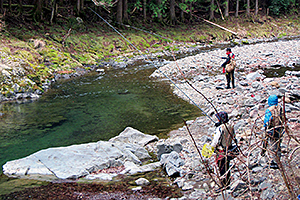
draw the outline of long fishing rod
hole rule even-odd
[[[192,100],[181,88],[178,87],[176,83],[163,72],[154,64],[153,64],[157,70],[167,78],[171,83],[187,97],[196,107],[200,109],[202,113],[206,115],[211,121],[215,123],[215,121]],[[146,56],[126,38],[115,28],[102,17],[92,9],[89,6],[88,8],[104,21],[107,24],[123,38],[135,49],[143,56]],[[152,61],[144,57],[144,59],[146,59],[152,63],[153,63]]]

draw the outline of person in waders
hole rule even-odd
[[[278,105],[278,97],[275,95],[270,95],[268,99],[268,103],[269,107],[265,112],[264,123],[265,131],[265,135],[261,155],[264,156],[266,150],[269,146],[270,154],[270,158],[273,159],[269,163],[270,168],[275,169],[279,169],[278,164],[279,159],[280,161],[281,155],[281,145],[282,137],[284,133],[283,118],[283,111],[282,107]]]
[[[229,168],[230,168],[230,160],[233,158],[230,156],[230,152],[233,148],[232,142],[235,141],[236,143],[235,132],[233,126],[231,123],[227,123],[229,122],[228,115],[226,112],[222,111],[215,115],[219,121],[215,124],[216,128],[214,133],[214,137],[211,144],[215,149],[216,155],[216,162],[219,169],[220,176],[221,180],[221,187],[215,191],[219,192],[223,190],[229,189],[230,182],[231,176]]]
[[[234,73],[235,63],[234,58],[235,60],[235,56],[232,52],[230,48],[227,48],[226,51],[227,57],[221,57],[222,59],[226,59],[226,61],[220,66],[223,67],[223,73],[226,73],[227,86],[226,89],[230,89],[230,82],[232,82],[232,88],[235,88],[234,81]]]

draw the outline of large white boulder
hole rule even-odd
[[[95,171],[111,167],[122,166],[126,161],[130,161],[138,166],[142,164],[141,160],[146,159],[150,157],[146,149],[139,144],[145,144],[147,140],[142,140],[140,132],[133,129],[131,129],[131,138],[140,138],[143,142],[140,143],[136,142],[131,143],[119,142],[122,140],[108,141],[101,141],[93,143],[74,145],[66,147],[51,148],[39,151],[24,158],[7,162],[3,167],[3,173],[9,176],[21,176],[38,174],[41,175],[54,175],[58,178],[62,179],[71,178],[77,178],[86,176]],[[134,132],[138,134],[138,136],[134,136]]]
[[[126,143],[130,143],[137,144],[143,146],[144,146],[151,142],[158,141],[158,137],[157,136],[149,135],[143,133],[137,130],[130,127],[127,127],[126,129],[117,136],[108,140],[111,142],[117,142],[115,141]]]

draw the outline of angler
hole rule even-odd
[[[222,59],[226,59],[226,61],[220,66],[223,67],[223,73],[226,73],[227,86],[226,89],[230,89],[230,82],[232,82],[232,88],[235,88],[234,79],[234,71],[236,66],[235,57],[235,56],[232,52],[230,48],[227,48],[226,51],[227,57],[221,57]]]

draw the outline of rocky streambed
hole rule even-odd
[[[300,60],[299,40],[292,40],[241,46],[236,46],[231,49],[237,55],[237,68],[235,72],[236,89],[225,89],[225,75],[221,73],[220,65],[223,61],[220,57],[225,55],[225,49],[219,49],[191,56],[166,64],[153,73],[150,77],[160,79],[164,76],[161,71],[175,82],[174,93],[185,100],[190,101],[187,96],[203,109],[205,113],[215,121],[213,108],[204,98],[187,84],[182,75],[189,79],[193,86],[209,99],[218,111],[227,111],[234,126],[242,153],[231,162],[231,170],[232,178],[230,188],[222,193],[214,192],[218,185],[217,170],[213,157],[206,159],[199,154],[188,132],[192,134],[197,146],[200,150],[205,143],[210,143],[214,129],[214,123],[206,116],[202,116],[192,121],[187,121],[187,126],[171,132],[168,139],[161,139],[155,142],[145,144],[145,148],[156,155],[160,161],[154,168],[161,164],[171,178],[172,184],[178,186],[183,191],[181,199],[230,199],[234,198],[241,199],[291,199],[290,195],[299,194],[300,168],[299,149],[300,120],[299,122],[300,108],[299,98],[300,96],[299,71],[296,70]],[[281,104],[285,106],[287,120],[286,125],[286,133],[283,138],[282,147],[283,155],[281,161],[283,167],[279,170],[270,169],[267,164],[269,154],[264,157],[260,157],[263,130],[262,125],[262,118],[267,105],[266,100],[271,93],[280,96]],[[286,71],[283,77],[265,77],[264,70],[275,66],[290,67],[296,71]],[[138,172],[142,168],[136,165],[127,165],[127,171]],[[131,155],[128,150],[132,152],[135,148],[125,145],[127,153],[132,157],[125,158],[122,162],[129,158],[134,160],[136,155]],[[148,181],[142,180],[141,187],[134,190],[143,191]],[[100,175],[92,175],[93,178],[108,177],[101,171]],[[25,175],[31,171],[25,166],[23,170]],[[155,198],[165,199],[165,196],[156,195]],[[288,177],[289,182],[287,185],[284,177]],[[41,166],[44,164],[38,160]],[[178,65],[182,72],[177,69]],[[48,169],[43,166],[44,171]]]
[[[189,79],[193,86],[209,99],[218,111],[227,111],[234,126],[242,153],[231,162],[231,186],[223,194],[214,192],[218,183],[213,181],[212,176],[217,180],[217,167],[213,157],[206,159],[200,156],[188,132],[190,131],[200,151],[205,143],[210,143],[215,128],[213,123],[206,115],[187,122],[188,126],[172,131],[168,139],[160,140],[155,144],[150,144],[148,148],[156,152],[162,149],[167,152],[175,146],[182,146],[178,159],[183,159],[175,165],[171,175],[175,175],[174,168],[180,176],[173,182],[185,191],[185,199],[234,199],[293,199],[289,195],[300,195],[299,180],[299,166],[300,162],[299,153],[295,149],[299,148],[300,126],[300,88],[299,81],[300,73],[296,68],[300,62],[300,40],[295,40],[251,45],[231,48],[236,57],[237,67],[235,71],[236,89],[225,89],[226,79],[219,66],[223,63],[220,57],[225,55],[225,49],[216,50],[181,59],[164,66],[153,73],[150,77],[164,77],[162,73],[172,78],[175,82],[174,93],[188,101],[192,100],[203,108],[204,112],[215,121],[218,120],[214,117],[215,111],[211,104],[207,101],[185,81],[182,74]],[[283,106],[283,99],[286,112],[286,133],[283,137],[282,148],[283,155],[281,160],[282,164],[281,170],[270,169],[268,165],[268,156],[263,157],[260,155],[262,144],[264,110],[267,108],[267,97],[272,94],[280,96],[280,105]],[[295,71],[285,71],[285,75],[281,77],[265,77],[264,70],[276,66],[295,68]],[[289,182],[287,185],[281,173],[288,177]]]

